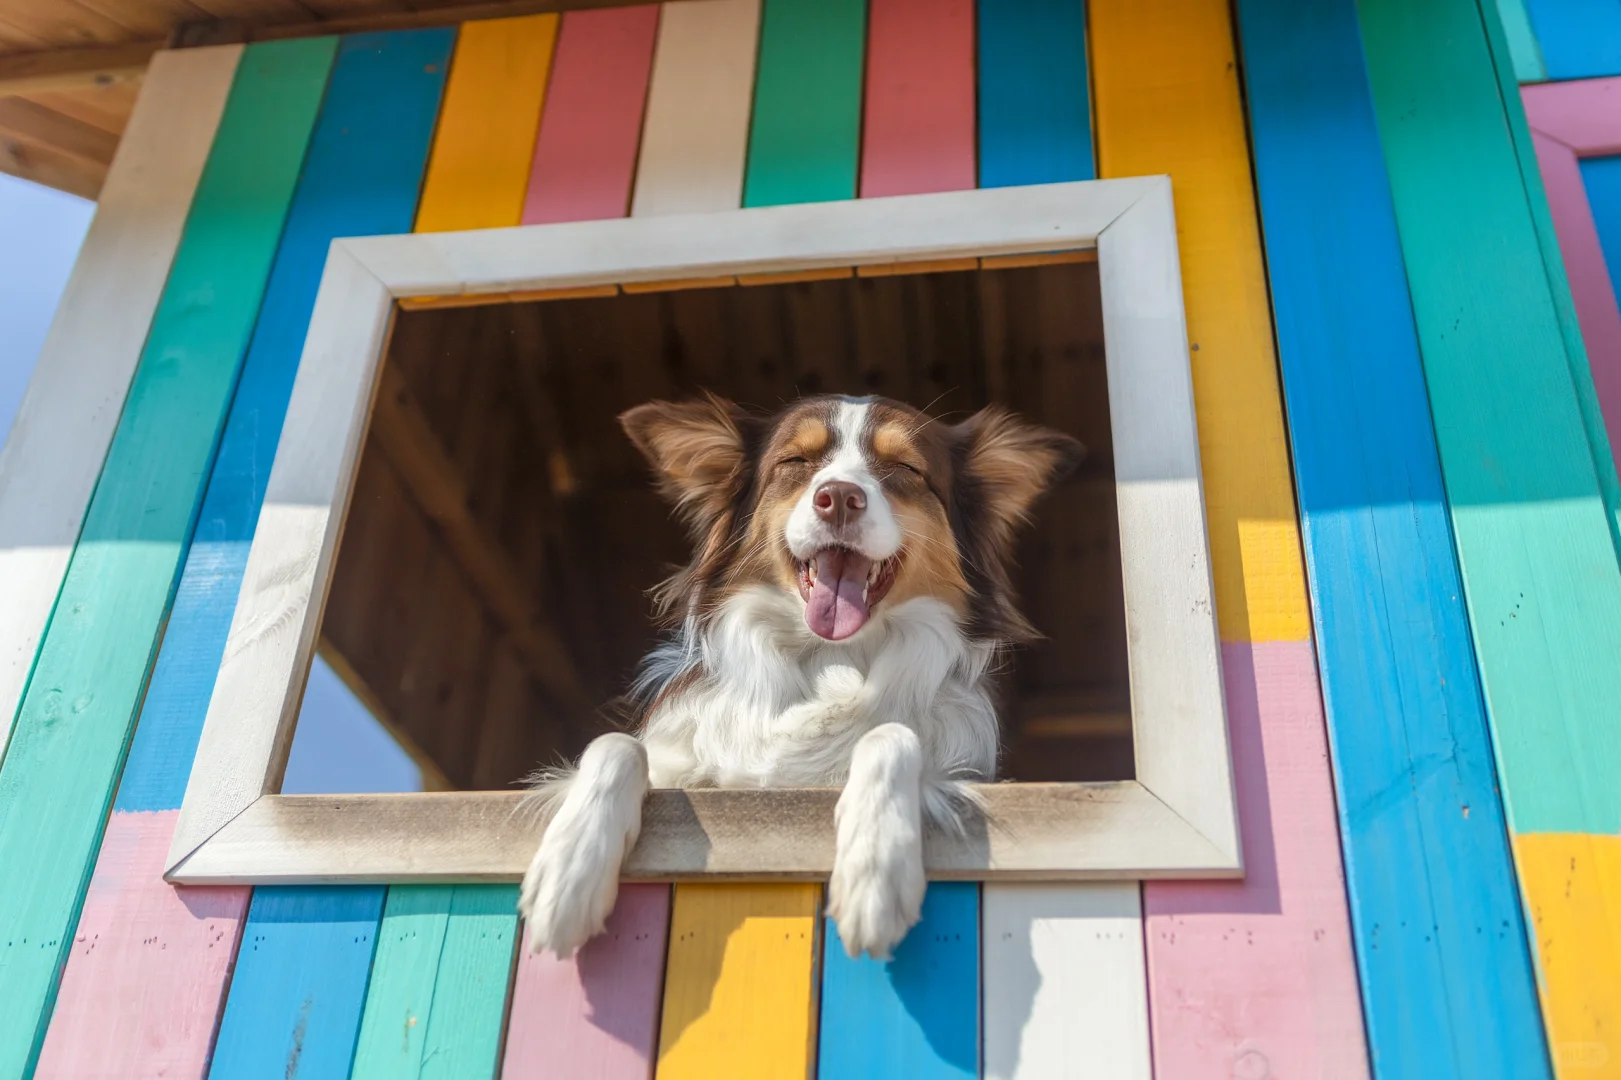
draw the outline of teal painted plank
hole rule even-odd
[[[1370,77],[1411,291],[1445,483],[1510,823],[1515,832],[1621,832],[1621,741],[1611,733],[1621,702],[1621,575],[1542,252],[1480,12],[1472,0],[1436,0],[1417,6],[1395,0],[1361,0],[1359,6]]]
[[[745,207],[850,199],[856,196],[859,155],[866,12],[865,0],[765,0],[744,191]]]
[[[1531,134],[1509,55],[1509,44],[1490,7],[1483,9],[1483,19],[1498,76],[1499,89],[1514,146],[1564,344],[1569,368],[1601,493],[1606,507],[1613,545],[1621,556],[1621,481],[1595,385]]]
[[[1532,83],[1544,81],[1547,75],[1540,48],[1530,22],[1525,0],[1496,0],[1496,7],[1502,25],[1516,83]]]
[[[1568,80],[1621,74],[1621,5],[1611,0],[1523,0],[1531,25],[1539,45],[1547,79]]]
[[[394,886],[389,891],[352,1074],[353,1080],[394,1080],[431,1077],[440,1080],[487,1078],[494,1074],[515,953],[517,888],[505,885],[458,885],[454,886]]]
[[[832,920],[827,920],[824,944],[818,1075],[826,1080],[903,1077],[909,1080],[959,1080],[979,1075],[980,899],[978,882],[933,882],[927,888],[921,918],[888,962],[847,956]]]
[[[1086,0],[980,0],[977,6],[979,187],[993,187],[1095,179],[1086,42]]]
[[[1354,0],[1239,0],[1237,8],[1257,182],[1304,542],[1371,1062],[1377,1076],[1529,1080],[1550,1075],[1536,991],[1442,487],[1441,474],[1389,188],[1364,66]]]
[[[224,416],[255,318],[335,49],[332,38],[254,45],[244,54],[161,301],[16,723],[15,734],[0,771],[0,983],[6,987],[6,1008],[0,1010],[0,1077],[22,1074],[37,1053],[154,650],[169,605]]]
[[[335,886],[327,887],[263,887],[255,890],[208,1076],[216,1080],[318,1080],[347,1077],[355,1045],[361,1004],[365,998],[385,891],[381,886]]]

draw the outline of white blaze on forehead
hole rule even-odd
[[[796,558],[803,559],[835,543],[852,547],[874,561],[889,558],[899,550],[902,539],[898,523],[872,467],[868,445],[873,407],[867,401],[839,401],[831,419],[833,455],[806,486],[791,513],[785,530],[788,546]],[[831,480],[857,484],[867,496],[867,508],[854,529],[840,537],[816,515],[812,504],[817,488]]]

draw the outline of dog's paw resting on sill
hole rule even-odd
[[[1078,442],[992,408],[950,427],[892,400],[825,396],[802,400],[767,420],[720,399],[643,405],[621,417],[630,439],[645,453],[694,540],[694,559],[660,586],[655,598],[673,633],[648,657],[636,687],[641,723],[637,735],[607,734],[590,744],[575,771],[551,777],[537,789],[550,817],[519,898],[531,948],[568,956],[602,929],[615,900],[620,869],[638,834],[642,801],[650,787],[841,787],[828,906],[848,953],[888,957],[919,918],[925,886],[921,841],[925,822],[956,830],[967,781],[993,779],[999,738],[988,678],[999,649],[1033,635],[1015,605],[1009,578],[1011,543],[1037,497],[1083,456]]]

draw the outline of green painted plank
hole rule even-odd
[[[1621,556],[1621,481],[1597,394],[1574,303],[1517,82],[1505,23],[1493,18],[1493,8],[1483,7],[1483,19],[1497,72],[1500,92],[1538,240],[1577,398],[1607,513],[1614,547]]]
[[[1621,572],[1518,154],[1506,119],[1498,75],[1475,0],[1358,0],[1367,61],[1411,291],[1449,504],[1511,827],[1516,832],[1621,832],[1621,739],[1614,733],[1621,695]]]
[[[15,733],[0,771],[0,980],[7,1008],[0,1009],[0,1077],[22,1076],[37,1053],[138,706],[222,424],[257,312],[334,53],[335,38],[253,45],[241,62],[185,231],[16,722]]]
[[[1496,7],[1503,31],[1502,43],[1506,50],[1511,70],[1517,83],[1531,83],[1545,81],[1547,76],[1539,44],[1532,28],[1525,0],[1496,0]]]
[[[493,1076],[496,1066],[515,949],[517,888],[509,885],[460,885],[452,886],[396,886],[389,889],[353,1069],[353,1080],[398,1080],[409,1077],[458,1080]]]
[[[866,0],[765,0],[744,193],[745,207],[850,199],[856,196],[860,145],[862,89],[866,19]]]

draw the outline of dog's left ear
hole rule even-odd
[[[1084,458],[1087,450],[1079,441],[1067,435],[1026,422],[999,406],[988,406],[954,428],[961,479],[973,488],[975,499],[1000,540],[1006,541],[1026,519],[1032,505],[1044,491],[1071,473]]]
[[[618,418],[628,436],[654,467],[659,476],[661,489],[699,535],[731,506],[747,481],[750,447],[757,421],[734,403],[707,392],[701,399],[685,402],[654,401],[629,410]]]

